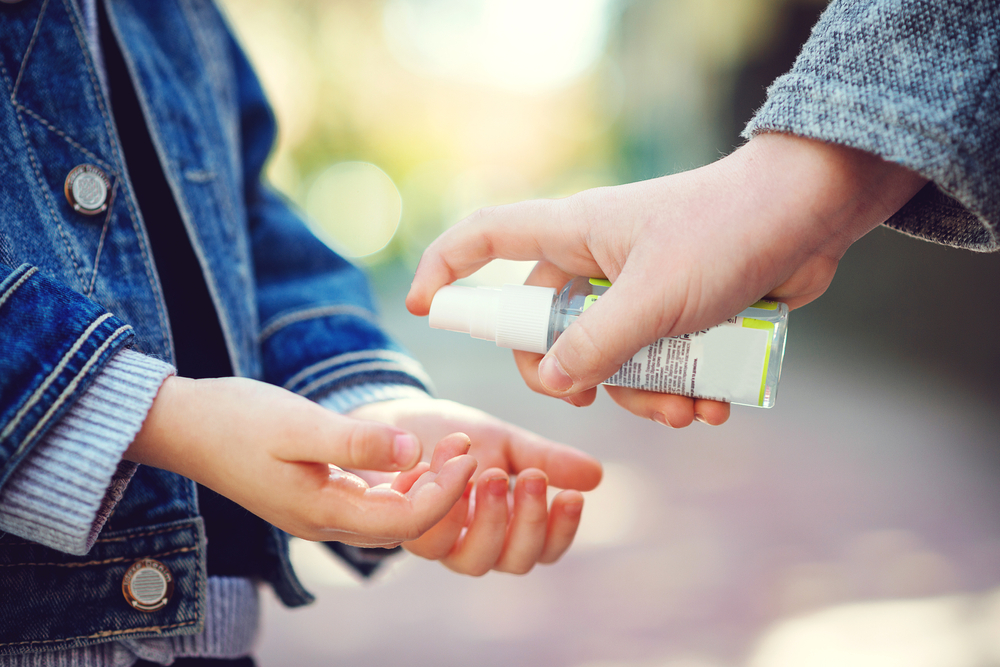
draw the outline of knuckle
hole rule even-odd
[[[353,425],[347,435],[345,443],[345,452],[349,465],[362,465],[365,461],[365,456],[367,452],[366,444],[365,429],[359,425]]]
[[[466,574],[473,577],[482,577],[492,570],[492,569],[489,565],[478,564],[467,567],[464,571]]]
[[[406,526],[395,532],[394,539],[398,539],[403,542],[407,542],[414,541],[423,536],[427,529],[422,527]]]
[[[574,367],[578,367],[581,361],[587,367],[598,365],[602,366],[610,359],[610,355],[605,351],[603,342],[596,339],[593,331],[593,327],[588,320],[582,318],[573,324],[577,327],[575,336],[570,337],[562,336],[569,339],[565,341],[563,348],[560,352],[560,358],[570,362]]]
[[[365,424],[357,423],[352,426],[346,436],[345,453],[350,466],[360,467],[383,464],[391,461],[392,457],[390,450],[385,447],[384,438],[379,437],[379,433]]]
[[[518,564],[510,568],[508,572],[518,575],[523,575],[529,573],[533,568],[533,563],[524,563],[522,564]]]

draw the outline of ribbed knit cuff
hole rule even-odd
[[[123,350],[111,359],[88,390],[36,445],[15,471],[0,494],[0,529],[64,552],[80,555],[87,553],[122,495],[136,467],[121,458],[139,430],[163,381],[176,370],[169,364],[130,350]]]
[[[423,390],[409,385],[393,384],[363,384],[335,390],[316,399],[319,404],[326,408],[344,415],[357,407],[371,403],[397,399],[420,397],[425,398],[429,395]]]

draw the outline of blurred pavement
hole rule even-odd
[[[823,312],[817,304],[793,314],[776,408],[767,410],[736,406],[727,425],[670,430],[621,412],[603,392],[594,407],[580,408],[533,394],[523,385],[507,350],[456,334],[429,330],[425,320],[407,315],[401,302],[409,277],[401,273],[377,279],[387,326],[427,366],[441,397],[459,400],[597,455],[606,465],[605,481],[587,497],[579,539],[564,560],[521,577],[492,573],[478,579],[457,576],[437,564],[401,556],[371,582],[359,583],[314,545],[299,542],[293,554],[318,602],[302,610],[286,611],[267,592],[264,630],[258,654],[262,667],[340,665],[547,665],[555,667],[765,667],[845,665],[983,667],[1000,663],[1000,604],[990,591],[1000,586],[1000,401],[995,385],[988,391],[931,363],[902,364],[867,337],[850,335],[862,322],[822,335]],[[902,297],[881,313],[891,321],[907,301]],[[906,345],[933,350],[934,340],[917,338]],[[958,339],[942,340],[940,346],[967,345]],[[981,376],[996,370],[989,358]],[[844,301],[833,289],[828,303]]]

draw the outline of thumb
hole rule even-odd
[[[649,303],[648,290],[622,273],[611,288],[562,333],[540,363],[538,370],[540,383],[553,395],[575,394],[597,385],[616,373],[624,363],[643,347],[660,338],[660,325],[664,320],[662,303]]]
[[[365,421],[345,417],[316,406],[319,410],[312,423],[292,433],[279,453],[284,460],[333,464],[343,468],[388,471],[408,470],[419,462],[421,454],[421,444],[415,436],[403,430],[377,422]]]
[[[406,299],[406,306],[413,315],[423,316],[428,314],[432,298],[440,287],[470,275],[494,259],[525,261],[547,260],[573,275],[602,275],[602,271],[586,246],[585,226],[576,218],[577,210],[567,205],[567,200],[535,200],[480,209],[443,233],[423,253]]]

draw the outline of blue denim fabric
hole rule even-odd
[[[104,90],[85,39],[82,18],[73,0],[27,0],[0,6],[0,472],[0,485],[109,358],[124,346],[173,363],[170,325],[144,224],[156,211],[138,211]],[[211,0],[106,0],[108,14],[129,69],[160,161],[198,260],[214,303],[235,374],[269,381],[311,397],[344,387],[377,382],[426,387],[420,368],[378,328],[364,275],[317,240],[288,205],[261,181],[260,172],[276,135],[273,119],[258,82]],[[10,535],[0,536],[0,654],[77,647],[120,638],[197,633],[203,626],[205,542],[194,483],[171,473],[140,466],[90,554],[73,557]],[[144,556],[167,563],[175,578],[175,593],[165,609],[145,614],[129,607],[121,592],[125,569]],[[90,217],[75,212],[62,192],[68,171],[81,164],[97,165],[111,179],[111,201],[106,213]],[[286,605],[300,605],[312,600],[290,570],[285,533],[275,530],[258,566]]]

